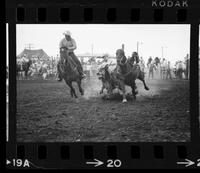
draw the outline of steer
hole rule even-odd
[[[118,83],[118,79],[117,81],[114,75],[112,71],[111,73],[109,70],[109,66],[112,64],[110,63],[111,64],[107,64],[99,69],[98,74],[97,72],[98,77],[102,82],[102,87],[100,91],[100,94],[102,94],[105,88],[107,91],[108,95],[112,94],[114,89],[117,88],[118,88],[119,84]]]

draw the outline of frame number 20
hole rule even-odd
[[[114,160],[110,159],[108,160],[107,161],[107,167],[111,168],[112,167],[116,167],[116,168],[120,167],[122,163],[121,162],[119,159]]]

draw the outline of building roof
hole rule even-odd
[[[27,58],[30,59],[34,58],[35,57],[39,57],[39,59],[48,59],[49,57],[44,51],[43,49],[29,50],[31,49],[24,49],[18,56],[17,54],[17,58],[20,58],[26,55]]]

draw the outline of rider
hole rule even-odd
[[[73,59],[75,62],[77,66],[77,68],[79,72],[79,73],[83,79],[85,76],[84,72],[83,74],[83,69],[81,64],[79,60],[76,56],[73,51],[77,48],[75,40],[71,37],[71,35],[70,31],[66,31],[62,34],[64,34],[65,38],[64,38],[60,41],[59,48],[63,48],[63,47],[67,48],[69,54]],[[62,81],[62,79],[59,68],[60,58],[58,61],[57,67],[58,77],[58,81]]]
[[[123,49],[118,49],[116,52],[116,60],[117,64],[116,67],[112,73],[113,77],[114,76],[117,78],[123,79],[124,81],[124,77],[122,75],[122,71],[121,66],[123,66],[127,60],[127,58],[126,57]],[[114,75],[113,74],[116,73],[116,76]]]
[[[132,65],[135,64],[139,66],[139,60],[140,62],[139,57],[137,52],[133,52],[131,57],[130,60],[130,61]]]
[[[121,69],[120,66],[125,64],[125,63],[127,59],[126,57],[123,49],[118,49],[116,52],[117,66],[118,67],[117,70],[118,68],[117,72],[120,73],[121,73]]]

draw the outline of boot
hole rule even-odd
[[[62,78],[59,72],[58,71],[57,81],[60,81],[58,82],[62,81]]]

